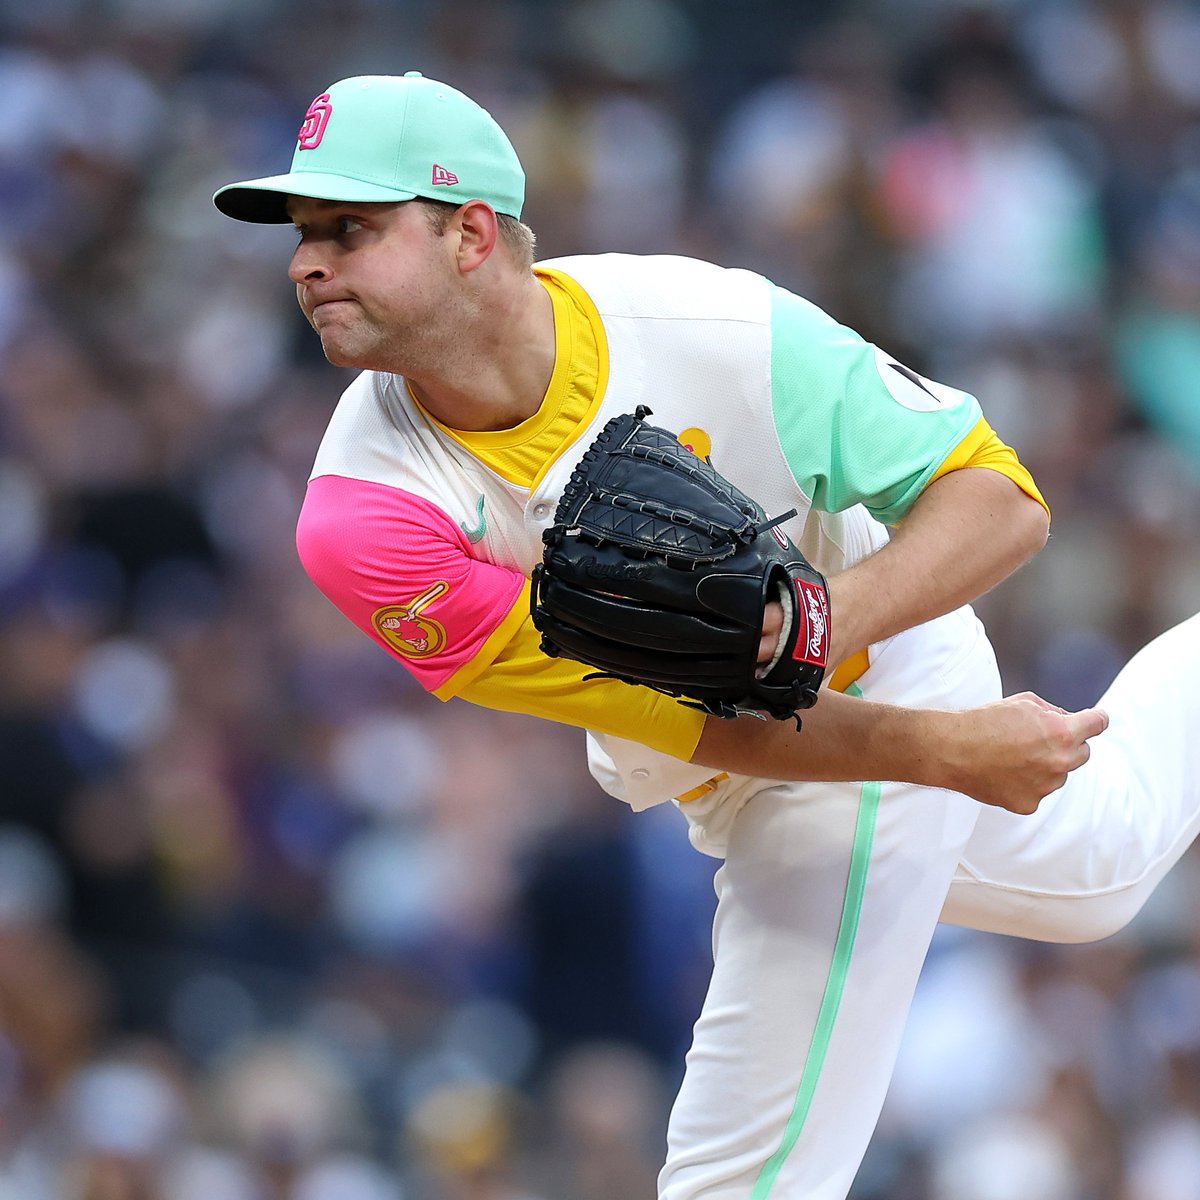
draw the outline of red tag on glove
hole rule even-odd
[[[794,660],[823,667],[827,666],[829,626],[829,613],[827,593],[817,584],[808,580],[793,577],[792,581],[796,594],[795,618],[798,630],[792,654]]]

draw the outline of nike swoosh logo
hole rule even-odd
[[[480,495],[477,502],[476,511],[476,524],[471,528],[464,522],[460,522],[460,527],[470,542],[474,544],[482,540],[486,532],[486,517],[484,511],[485,497]]]
[[[888,363],[890,367],[917,387],[927,395],[936,403],[942,405],[942,400],[931,392],[925,385],[921,378],[913,371],[899,363],[893,361]]]

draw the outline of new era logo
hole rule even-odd
[[[458,176],[446,168],[434,163],[432,170],[432,185],[454,185],[459,183]]]

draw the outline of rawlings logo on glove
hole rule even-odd
[[[799,604],[797,611],[799,619],[802,623],[803,636],[797,638],[793,656],[800,661],[825,667],[827,663],[829,621],[828,596],[823,583],[817,584],[806,579],[793,578]]]
[[[778,527],[795,512],[769,520],[761,507],[663,429],[645,423],[648,408],[610,420],[577,465],[558,505],[555,524],[545,532],[543,562],[534,569],[530,611],[546,654],[565,656],[595,668],[598,674],[661,691],[714,715],[731,718],[745,712],[787,720],[815,702],[827,663],[829,611],[826,582]],[[780,603],[786,618],[773,661],[762,667],[757,660],[767,604]]]

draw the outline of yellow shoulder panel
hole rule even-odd
[[[1014,450],[1002,441],[983,417],[978,422],[941,465],[929,483],[952,471],[968,467],[992,469],[1008,477],[1024,492],[1039,503],[1049,515],[1050,511],[1046,502],[1028,470],[1021,464]]]

